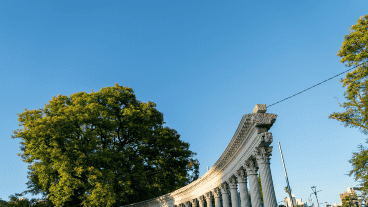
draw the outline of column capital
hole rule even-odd
[[[237,189],[237,179],[235,175],[234,175],[230,177],[229,180],[230,189],[235,189],[233,188]]]
[[[258,168],[257,164],[254,159],[250,159],[248,160],[247,160],[245,164],[246,170],[248,175],[257,175]]]
[[[211,199],[213,195],[214,194],[210,191],[206,193],[205,196],[206,200]]]
[[[219,187],[215,187],[217,188],[214,188],[214,194],[216,195],[214,195],[217,199],[217,197],[221,197],[221,192]]]
[[[261,147],[257,147],[254,152],[258,165],[261,164],[270,164],[270,156],[272,155],[272,151],[273,147],[271,146],[263,146]]]
[[[200,198],[198,200],[201,205],[205,200],[205,197],[206,196],[202,195],[198,197]]]
[[[228,194],[229,188],[229,186],[227,182],[223,182],[222,184],[221,182],[221,193],[224,194]]]
[[[198,200],[199,199],[195,198],[193,199],[192,200],[192,207],[197,207],[197,204]]]
[[[243,167],[244,166],[240,167],[241,168],[237,170],[237,175],[236,175],[238,179],[239,184],[241,182],[247,182],[247,173]]]

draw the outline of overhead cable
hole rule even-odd
[[[267,108],[279,103],[286,100],[291,98],[304,92],[325,82],[334,78],[347,72],[364,64],[365,63],[360,63],[362,64],[359,64],[347,70],[332,77],[321,82],[306,89],[300,92],[286,98],[282,100],[267,106],[265,107]]]

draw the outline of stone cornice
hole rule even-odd
[[[238,177],[237,172],[241,166],[245,166],[244,161],[251,157],[255,157],[254,150],[256,147],[267,146],[272,143],[272,134],[268,131],[275,121],[277,116],[276,114],[263,113],[266,107],[257,105],[253,111],[256,113],[244,114],[233,137],[220,157],[211,169],[195,181],[188,185],[168,194],[159,197],[133,204],[127,205],[131,207],[168,206],[178,205],[199,197],[207,192],[212,191],[222,183],[229,180],[234,175]]]

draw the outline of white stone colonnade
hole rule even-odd
[[[277,115],[266,113],[266,104],[257,104],[251,114],[244,114],[238,128],[235,133],[228,146],[213,167],[196,181],[173,192],[156,198],[128,205],[126,207],[209,207],[215,206],[216,207],[250,207],[250,203],[254,207],[277,207],[277,202],[275,194],[270,166],[270,159],[272,150],[272,146],[268,146],[273,142],[272,133],[268,131],[276,120]],[[260,173],[261,182],[264,201],[262,205],[258,179],[258,173]],[[249,181],[249,190],[246,186]]]

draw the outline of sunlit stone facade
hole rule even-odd
[[[244,114],[234,136],[221,156],[212,168],[197,180],[188,185],[168,194],[152,199],[128,205],[125,207],[212,207],[213,201],[216,207],[221,207],[221,202],[223,207],[238,207],[239,201],[241,207],[250,207],[250,203],[254,207],[277,207],[277,202],[275,194],[270,166],[270,159],[272,151],[272,147],[268,146],[273,142],[272,133],[268,131],[276,120],[277,115],[266,113],[266,104],[257,104],[251,114]],[[262,204],[258,181],[258,173],[260,173],[264,204]],[[249,182],[249,197],[247,186]],[[237,190],[239,190],[241,196],[238,196]]]

